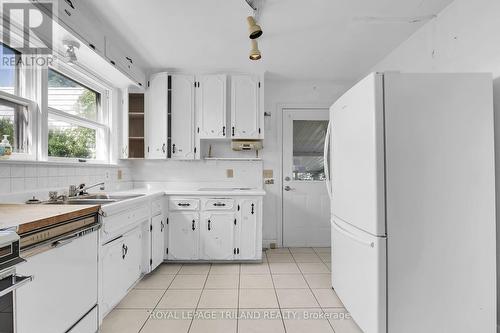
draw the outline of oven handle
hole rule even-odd
[[[16,275],[15,274],[14,279],[17,280],[19,279],[20,281],[15,283],[11,286],[7,288],[0,291],[0,297],[2,297],[13,291],[14,291],[19,288],[32,281],[33,280],[33,276],[20,276]]]

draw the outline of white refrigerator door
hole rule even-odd
[[[332,236],[333,240],[332,251],[332,283],[335,291],[354,320],[364,333],[386,333],[386,238],[373,236],[340,221],[333,221],[332,226]]]
[[[332,211],[336,219],[340,219],[373,235],[386,236],[385,219],[384,181],[384,159],[383,76],[379,74],[372,74],[347,91],[331,108],[331,134],[332,138],[331,161],[330,165],[333,196],[332,203]]]

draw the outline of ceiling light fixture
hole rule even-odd
[[[256,61],[257,60],[261,59],[261,53],[258,48],[258,44],[256,39],[252,39],[251,41],[252,45],[252,48],[249,55],[250,60]]]
[[[255,17],[249,16],[247,19],[249,27],[249,38],[252,39],[256,39],[260,37],[263,33],[263,32],[261,28],[256,22],[254,18]]]

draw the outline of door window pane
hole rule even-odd
[[[8,135],[8,139],[12,147],[13,153],[27,153],[27,147],[28,115],[28,108],[24,105],[19,104],[5,100],[0,99],[0,140],[3,139],[3,135]]]
[[[49,120],[48,155],[52,157],[80,158],[85,159],[96,159],[96,130],[71,124],[67,122],[51,118]]]
[[[325,180],[324,166],[323,162],[324,142],[328,125],[328,121],[302,120],[293,120],[293,178],[297,181],[320,181]]]
[[[90,120],[98,121],[98,112],[100,100],[100,94],[57,72],[49,68],[48,77],[48,106],[55,109]]]
[[[13,49],[1,43],[0,44],[0,90],[14,95],[18,95],[19,93],[18,89],[19,75],[19,66],[17,66],[18,61],[20,58],[20,53]]]

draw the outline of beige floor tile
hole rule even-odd
[[[331,253],[331,247],[317,247],[313,248],[314,251],[319,254],[324,253],[332,254]]]
[[[156,308],[163,309],[192,309],[196,308],[202,291],[201,289],[197,290],[175,290],[171,289],[166,291],[165,295],[161,298],[160,302]]]
[[[275,290],[271,289],[239,289],[239,309],[257,308],[270,309],[274,308],[278,308],[278,303],[276,297]]]
[[[174,333],[187,333],[191,324],[192,320],[191,321],[192,315],[187,314],[185,311],[155,311],[150,318],[146,323],[140,333],[176,332]]]
[[[297,264],[293,263],[269,263],[270,269],[272,274],[300,274],[300,272],[297,266]]]
[[[319,256],[320,257],[322,261],[327,261],[327,262],[331,261],[331,254],[329,253],[320,253]]]
[[[241,275],[240,278],[240,288],[243,289],[263,289],[274,288],[272,279],[270,274],[259,275],[255,274],[256,275]]]
[[[331,274],[304,274],[304,276],[310,288],[330,288],[332,287]]]
[[[306,247],[291,247],[289,249],[292,254],[304,253],[315,254],[315,251],[312,249],[314,248]]]
[[[212,275],[224,275],[226,274],[235,275],[239,274],[240,269],[240,265],[238,264],[212,264],[209,274]]]
[[[237,318],[236,320],[237,313],[236,309],[200,309],[196,311],[195,318],[191,324],[190,333],[237,333]]]
[[[117,308],[126,308],[149,309],[153,309],[157,304],[160,299],[165,292],[162,290],[144,290],[132,289],[125,297],[117,306]]]
[[[212,309],[237,308],[238,300],[238,289],[216,289],[212,290],[208,289],[204,289],[202,293],[198,307],[201,308]]]
[[[322,312],[309,309],[283,309],[284,315],[288,312],[293,313],[297,315],[296,317],[292,316],[289,318],[285,317],[284,322],[286,329],[286,333],[302,333],[306,332],[317,333],[334,333],[333,329],[328,321],[322,317]],[[339,333],[344,333],[342,332],[336,332]]]
[[[180,269],[182,265],[182,264],[163,263],[154,270],[155,274],[166,274],[168,275],[173,274],[177,274]]]
[[[303,274],[314,273],[318,273],[316,274],[323,273],[329,273],[329,270],[327,266],[323,263],[298,263],[297,265],[299,266],[300,270]]]
[[[312,289],[313,292],[321,307],[326,308],[344,307],[341,301],[333,289],[329,288],[330,289]]]
[[[135,289],[161,289],[166,290],[174,279],[175,275],[172,275],[151,273],[151,274],[144,276],[140,282],[135,286]]]
[[[268,249],[265,251],[267,255],[272,254],[279,254],[277,253],[284,254],[290,254],[290,252],[288,248],[277,248],[275,249]]]
[[[278,298],[279,303],[281,308],[319,308],[320,306],[312,293],[309,289],[277,289],[276,291]]]
[[[331,262],[326,262],[324,263],[327,268],[330,273],[332,269],[331,270],[332,266]]]
[[[273,279],[275,288],[280,289],[284,288],[301,289],[305,288],[308,289],[309,287],[301,274],[274,274],[272,275]]]
[[[324,311],[334,329],[336,333],[364,333],[359,327],[354,321],[348,312],[344,309],[335,308],[333,309],[324,309]]]
[[[273,262],[280,263],[289,263],[294,262],[294,259],[290,253],[285,253],[283,254],[268,254],[267,257],[268,262],[273,263]]]
[[[293,256],[295,262],[300,263],[322,263],[322,261],[320,257],[317,254],[313,253],[294,253]]]
[[[178,274],[174,279],[169,288],[170,289],[203,289],[207,276],[205,275],[182,275]]]
[[[239,283],[239,275],[212,275],[210,274],[207,279],[205,286],[205,289],[238,289]]]
[[[115,309],[106,316],[103,321],[100,332],[103,333],[137,333],[141,328],[147,320],[149,316],[148,310],[117,309]]]
[[[284,324],[281,318],[281,314],[279,309],[243,309],[239,310],[238,333],[285,333]]]
[[[190,274],[199,275],[208,274],[208,273],[210,269],[210,264],[184,264],[179,271],[178,274],[184,274],[182,275]]]
[[[258,263],[256,264],[250,263],[246,264],[241,264],[241,274],[243,275],[256,274],[270,274],[269,267],[270,266],[266,263]]]

